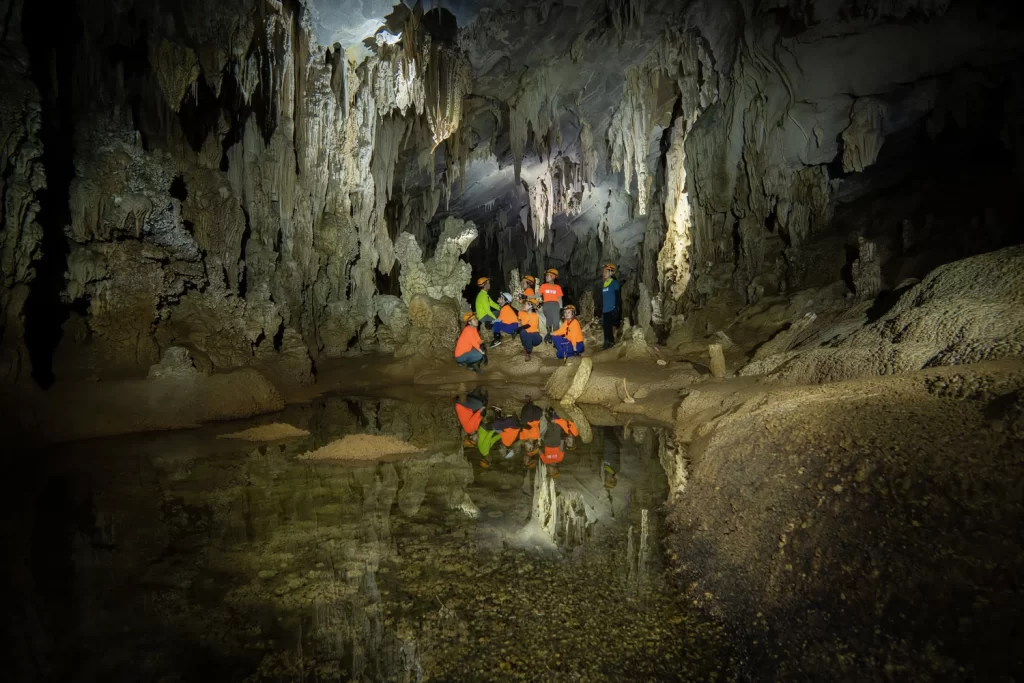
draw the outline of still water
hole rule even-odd
[[[32,537],[22,544],[26,573],[25,612],[35,616],[24,625],[22,659],[32,659],[54,679],[82,681],[487,681],[709,680],[727,677],[727,643],[720,629],[677,596],[660,542],[666,483],[658,458],[665,436],[652,426],[593,424],[581,410],[565,415],[524,399],[492,401],[482,389],[467,394],[410,401],[329,397],[266,418],[187,431],[98,440],[66,446],[39,457],[24,516]],[[390,434],[423,449],[421,453],[372,462],[313,462],[297,457],[349,434]],[[217,437],[267,423],[287,423],[310,434],[279,442],[255,443]]]

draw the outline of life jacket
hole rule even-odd
[[[457,417],[462,427],[466,434],[471,434],[477,431],[481,423],[483,410],[481,409],[474,410],[467,406],[457,403],[456,406]]]
[[[519,437],[522,440],[540,440],[540,422],[539,421],[533,421],[527,422],[525,427],[520,430]]]
[[[518,318],[519,325],[526,325],[526,332],[531,333],[535,333],[539,331],[539,318],[537,313],[533,312],[523,311],[519,311]]]
[[[543,303],[556,302],[563,297],[563,293],[562,289],[559,285],[552,283],[545,283],[539,287]]]
[[[503,323],[510,324],[517,324],[518,320],[516,312],[510,304],[504,304],[501,309],[498,316],[498,320]]]
[[[461,332],[456,344],[454,356],[458,357],[474,349],[481,350],[482,341],[478,329],[470,325],[466,325]]]
[[[510,447],[520,438],[520,431],[518,427],[513,427],[502,430],[501,435],[501,442],[506,447]]]
[[[564,433],[570,436],[576,437],[579,435],[579,431],[574,422],[562,418],[558,418],[552,421],[562,429]]]
[[[574,345],[584,341],[581,325],[575,317],[570,320],[565,322],[555,331],[552,334],[556,336],[565,336],[568,341]]]
[[[559,446],[545,446],[540,455],[540,459],[544,464],[549,465],[560,463],[564,458],[564,450]]]

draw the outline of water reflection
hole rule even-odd
[[[82,443],[53,454],[43,478],[70,483],[82,503],[52,509],[52,525],[72,533],[66,598],[50,601],[48,620],[67,624],[66,634],[55,638],[52,662],[76,680],[510,680],[704,677],[721,664],[719,632],[675,601],[659,575],[663,567],[657,543],[658,511],[667,491],[658,459],[661,436],[657,430],[593,425],[579,409],[503,397],[493,400],[479,387],[445,401],[331,398],[272,417],[310,432],[295,440],[254,445],[215,438],[256,423]],[[351,433],[392,434],[424,449],[421,455],[376,463],[309,463],[295,457]],[[623,600],[633,601],[624,621]]]

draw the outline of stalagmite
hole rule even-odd
[[[721,344],[710,344],[708,350],[710,361],[710,365],[712,376],[716,378],[724,378],[726,374],[726,365],[723,350]]]
[[[867,240],[862,235],[858,239],[859,256],[852,265],[852,276],[857,300],[866,301],[874,299],[882,288],[881,273],[881,263],[876,243]]]

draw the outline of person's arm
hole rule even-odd
[[[621,316],[622,305],[621,296],[621,285],[616,279],[615,296],[615,302],[616,300],[615,311]]]

